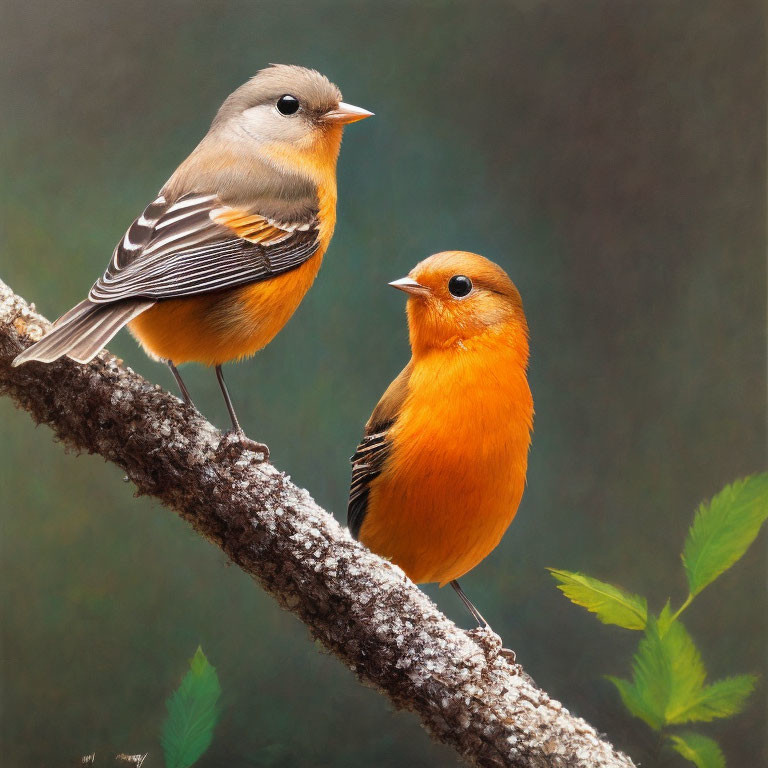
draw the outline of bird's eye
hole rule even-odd
[[[292,95],[286,94],[279,98],[276,104],[277,110],[283,115],[287,116],[295,114],[299,110],[300,104],[298,99]]]
[[[457,298],[462,298],[468,295],[471,291],[473,286],[471,279],[463,275],[455,275],[448,281],[448,289],[451,295]]]

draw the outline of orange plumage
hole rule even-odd
[[[411,293],[407,309],[413,359],[386,392],[373,414],[353,462],[353,482],[350,503],[350,527],[366,546],[402,567],[414,582],[451,582],[473,568],[496,547],[515,515],[524,490],[534,407],[526,375],[529,352],[527,326],[519,294],[504,271],[479,255],[449,251],[429,258],[413,269],[409,279],[392,284]],[[466,296],[453,296],[449,287],[458,277],[471,280],[471,288]],[[459,280],[458,293],[468,285]]]
[[[156,304],[129,323],[129,329],[148,354],[160,359],[167,359],[179,364],[194,361],[213,366],[253,355],[271,342],[292,316],[315,279],[332,236],[335,224],[336,185],[331,179],[329,184],[318,186],[320,219],[318,251],[302,265],[281,275],[243,287],[182,299],[171,299]],[[237,216],[229,212],[216,219],[241,237],[266,242],[283,233],[261,224],[264,218],[243,213]]]
[[[193,400],[176,366],[194,360],[214,367],[236,435],[245,440],[223,377],[221,364],[252,355],[269,343],[289,320],[316,277],[333,233],[336,215],[336,167],[344,126],[371,116],[371,112],[343,102],[339,89],[319,72],[295,66],[271,65],[232,93],[220,107],[207,134],[125,232],[101,278],[94,283],[87,298],[62,316],[47,335],[15,357],[14,366],[33,360],[50,364],[64,355],[83,364],[91,361],[125,324],[150,356],[167,363],[188,406]],[[257,446],[265,456],[267,446]]]
[[[291,317],[314,280],[322,261],[322,253],[318,253],[299,268],[267,281],[240,288],[193,298],[173,299],[156,304],[130,323],[129,328],[148,353],[159,359],[169,359],[179,364],[194,361],[213,366],[251,356],[266,346],[277,334]]]

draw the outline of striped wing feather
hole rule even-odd
[[[189,296],[235,287],[267,279],[298,267],[312,256],[319,248],[317,214],[310,211],[303,221],[283,223],[272,220],[253,211],[224,206],[215,195],[188,194],[170,204],[162,194],[151,203],[129,229],[114,251],[109,265],[102,278],[93,285],[88,298],[61,317],[46,336],[17,356],[13,364],[17,366],[31,359],[49,363],[65,354],[80,362],[89,362],[124,325],[162,299]]]
[[[270,278],[300,266],[319,248],[317,214],[302,222],[281,223],[266,218],[253,211],[234,208],[222,204],[215,195],[188,194],[170,205],[161,194],[131,226],[114,252],[109,266],[102,278],[95,283],[89,295],[90,302],[107,303],[137,297],[156,300],[196,295],[235,287]]]
[[[364,435],[351,459],[352,473],[348,506],[348,526],[353,536],[357,539],[368,509],[371,483],[381,474],[391,451],[390,431],[395,424],[408,394],[408,388],[413,364],[409,362],[407,366],[390,385],[375,408],[366,426]]]

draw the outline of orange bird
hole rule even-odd
[[[533,402],[527,378],[529,353],[527,324],[518,290],[500,267],[477,254],[456,251],[435,254],[417,265],[407,277],[389,284],[409,294],[407,311],[412,358],[387,389],[366,425],[364,436],[351,460],[353,468],[347,518],[351,533],[373,551],[399,565],[414,582],[450,583],[481,626],[488,625],[460,588],[458,579],[482,561],[498,544],[517,511],[524,490],[533,419]]]
[[[243,435],[221,373],[221,364],[254,354],[270,342],[290,318],[314,280],[333,233],[336,215],[336,164],[344,125],[369,117],[372,113],[341,101],[340,90],[319,72],[295,66],[271,65],[232,93],[221,106],[206,136],[173,174],[156,198],[133,223],[115,249],[107,272],[94,284],[87,299],[62,316],[48,335],[15,358],[14,366],[32,360],[51,362],[64,355],[83,363],[90,361],[126,323],[151,358],[167,362],[188,405],[193,402],[175,365],[195,361],[214,367],[236,432]]]

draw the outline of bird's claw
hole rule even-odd
[[[477,627],[466,632],[483,650],[489,659],[493,659],[499,657],[503,658],[509,665],[513,667],[516,674],[521,669],[516,660],[516,654],[514,650],[503,647],[503,642],[501,638],[490,626],[486,625],[485,627]]]
[[[248,437],[241,428],[240,430],[231,429],[223,435],[217,450],[221,452],[231,453],[232,451],[237,449],[250,451],[261,455],[261,462],[265,462],[269,461],[270,455],[270,451],[267,445],[253,440]]]
[[[501,638],[489,625],[482,627],[477,627],[466,631],[467,635],[469,636],[485,651],[486,655],[498,656],[502,648],[503,644]]]

